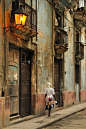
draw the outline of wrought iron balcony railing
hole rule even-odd
[[[64,31],[64,29],[60,27],[58,27],[56,28],[55,26],[55,31],[56,29],[55,34],[56,32],[55,39],[55,44],[54,44],[56,52],[60,54],[62,54],[62,53],[67,51],[68,49],[68,36],[66,31]]]
[[[75,42],[75,57],[77,61],[82,60],[84,57],[84,44],[80,42]]]
[[[58,7],[58,6],[62,8],[60,9],[64,8],[65,10],[65,7],[71,9],[69,8],[74,8],[74,7],[76,4],[76,0],[53,0],[53,2],[56,6],[54,7]],[[65,3],[65,4],[64,5],[64,3]]]
[[[60,45],[68,46],[68,37],[67,33],[63,28],[59,27],[55,27],[56,32],[55,39],[55,44]]]
[[[29,5],[25,3],[25,11],[26,11],[28,15],[26,23],[26,25],[30,27],[31,29],[36,31],[37,27],[36,25],[37,19],[37,11],[29,6]]]
[[[80,2],[79,4],[79,0],[77,3],[77,8],[74,12],[74,14],[75,24],[81,28],[84,26],[86,27],[86,5],[84,4],[83,6],[79,6]],[[77,1],[78,0],[76,0],[76,1]]]

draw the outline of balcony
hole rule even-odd
[[[74,10],[74,14],[75,24],[79,26],[80,26],[81,29],[84,25],[86,28],[86,5],[85,7],[86,3],[83,2],[85,1],[80,1],[83,3],[81,3],[77,0],[76,0],[77,4],[77,8],[75,12]]]
[[[84,19],[86,21],[85,17],[86,19],[86,14],[85,7],[80,7],[82,8],[77,8],[77,9],[74,13],[75,17],[74,15],[75,19]]]
[[[84,44],[80,42],[75,42],[75,57],[76,61],[79,61],[83,59],[84,57]]]
[[[14,17],[11,17],[10,24],[11,28],[10,31],[11,29],[11,34],[14,36],[19,37],[23,40],[28,41],[30,37],[35,37],[37,34],[37,11],[29,6],[27,3],[24,3],[26,13],[28,14],[26,22],[27,23],[23,26],[19,26],[19,25],[15,27],[13,29],[13,26],[15,26],[14,19]]]
[[[64,31],[64,29],[60,27],[55,27],[55,31],[56,29],[55,34],[56,32],[55,39],[55,43],[54,46],[56,55],[57,54],[61,54],[67,51],[68,50],[68,46],[67,39],[68,41],[68,36],[66,31]]]
[[[53,2],[55,5],[55,7],[59,8],[64,10],[66,6],[68,9],[75,7],[76,5],[76,0],[53,0]],[[64,5],[64,3],[65,3],[65,4]]]

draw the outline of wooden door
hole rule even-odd
[[[10,48],[9,51],[9,68],[8,75],[9,89],[10,103],[10,115],[13,116],[11,115],[15,115],[19,114],[19,51],[15,49]]]
[[[31,85],[30,87],[31,79],[31,74],[30,76],[31,70],[31,65],[30,67],[31,62],[31,58],[30,53],[23,52],[21,49],[21,70],[20,75],[21,73],[20,77],[21,75],[20,79],[21,77],[20,82],[21,82],[20,86],[21,84],[20,89],[20,113],[21,117],[27,116],[27,115],[31,114]]]
[[[58,106],[62,106],[62,100],[61,87],[61,72],[62,64],[61,66],[62,62],[62,61],[55,58],[54,61],[54,83],[55,91],[56,99],[58,102]]]

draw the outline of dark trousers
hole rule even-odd
[[[49,105],[49,112],[48,116],[50,116],[51,109],[51,105]]]
[[[49,112],[48,116],[50,116],[51,108],[51,103],[49,106]],[[49,99],[49,102],[53,100]]]

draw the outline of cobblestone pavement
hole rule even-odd
[[[70,116],[59,121],[45,128],[41,128],[44,129],[86,129],[86,109],[82,111]]]

